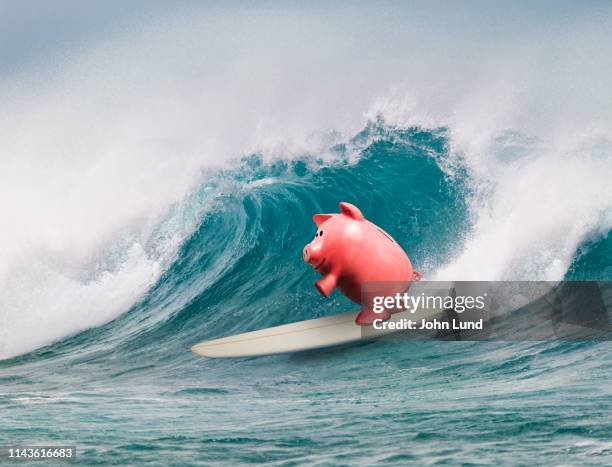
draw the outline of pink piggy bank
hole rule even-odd
[[[401,282],[405,284],[401,292],[405,291],[413,279],[418,281],[420,274],[414,271],[408,256],[392,237],[376,225],[366,220],[360,210],[350,203],[340,202],[341,214],[314,214],[313,219],[318,228],[314,239],[303,248],[303,259],[323,276],[314,285],[325,298],[338,286],[343,294],[356,303],[362,303],[362,285],[366,282]],[[365,307],[356,318],[356,323],[360,325],[370,324],[376,319],[389,319],[389,312],[375,313],[370,309]],[[388,290],[389,295],[400,290]]]

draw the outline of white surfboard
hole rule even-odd
[[[316,349],[350,343],[381,336],[399,331],[389,329],[385,330],[375,330],[370,326],[363,327],[354,323],[359,311],[320,318],[302,321],[207,341],[194,345],[191,349],[196,355],[212,358],[221,358],[259,356]],[[436,309],[418,310],[416,314],[409,311],[393,314],[390,321],[399,321],[405,318],[418,318],[431,319],[441,314],[445,311],[437,308]],[[420,293],[424,290],[416,283],[410,288],[410,293]],[[452,283],[448,283],[448,287],[444,286],[444,294],[450,293]],[[440,282],[435,286],[440,289]]]

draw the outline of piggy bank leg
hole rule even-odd
[[[361,311],[355,319],[355,323],[361,326],[370,325],[376,320],[379,319],[383,321],[387,321],[390,317],[390,313],[387,309],[382,312],[378,313],[374,312],[371,308],[366,308]]]
[[[315,285],[318,290],[324,297],[328,297],[336,286],[337,284],[337,277],[333,274],[327,274],[317,281]]]

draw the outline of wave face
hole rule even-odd
[[[0,182],[0,352],[0,405],[3,416],[0,444],[42,444],[59,439],[82,446],[85,463],[151,461],[178,455],[177,464],[295,460],[299,462],[496,462],[510,450],[516,463],[532,463],[535,448],[544,464],[599,462],[610,458],[610,347],[607,342],[458,343],[440,342],[384,342],[306,354],[226,361],[196,360],[187,349],[201,340],[347,311],[355,306],[337,293],[326,301],[315,290],[316,273],[302,262],[301,250],[314,234],[313,212],[337,212],[339,201],[350,201],[397,239],[426,278],[498,280],[612,279],[612,115],[610,9],[597,4],[567,16],[536,12],[509,9],[502,19],[485,5],[470,10],[480,21],[468,28],[466,15],[452,10],[360,7],[349,14],[334,7],[306,15],[297,7],[279,14],[264,9],[181,13],[159,24],[133,24],[103,43],[68,51],[60,61],[1,80],[0,136],[3,166]],[[509,27],[511,18],[522,24],[521,34]]]

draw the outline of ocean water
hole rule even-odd
[[[201,340],[344,311],[356,307],[336,293],[330,301],[319,297],[312,284],[317,275],[303,263],[299,253],[314,231],[311,212],[335,212],[337,200],[350,200],[398,239],[425,274],[435,271],[457,252],[472,226],[466,194],[470,192],[465,172],[457,169],[451,177],[439,167],[448,150],[444,131],[398,130],[377,122],[364,129],[347,145],[333,147],[339,156],[332,165],[320,165],[314,158],[265,164],[256,154],[243,160],[238,168],[217,175],[226,187],[209,180],[193,193],[187,204],[210,206],[160,279],[125,313],[114,320],[0,364],[2,421],[1,444],[77,444],[79,460],[84,464],[158,462],[162,464],[269,462],[338,464],[377,461],[390,464],[415,463],[608,463],[612,457],[610,422],[612,360],[610,342],[381,342],[288,355],[228,360],[197,359],[188,348]],[[586,251],[572,262],[567,278],[602,278],[612,256],[612,243],[607,236],[581,246]],[[348,160],[349,146],[360,155],[357,160]]]
[[[356,309],[338,293],[324,300],[313,287],[318,275],[301,260],[302,247],[314,236],[313,213],[337,212],[339,200],[356,204],[367,217],[394,236],[426,279],[612,280],[612,118],[609,7],[597,3],[567,16],[539,7],[528,13],[512,6],[505,16],[472,4],[477,19],[453,15],[451,5],[431,16],[423,5],[408,14],[391,8],[348,15],[329,7],[322,16],[300,10],[282,14],[266,8],[190,15],[144,27],[120,28],[112,40],[71,50],[59,60],[3,77],[0,88],[0,144],[4,170],[0,174],[0,377],[0,445],[75,445],[81,465],[234,465],[239,463],[429,465],[603,465],[612,463],[612,347],[609,341],[461,342],[375,342],[287,355],[223,360],[198,359],[188,349],[203,340]],[[419,43],[427,48],[406,57],[406,45]],[[524,20],[518,44],[511,18]]]

